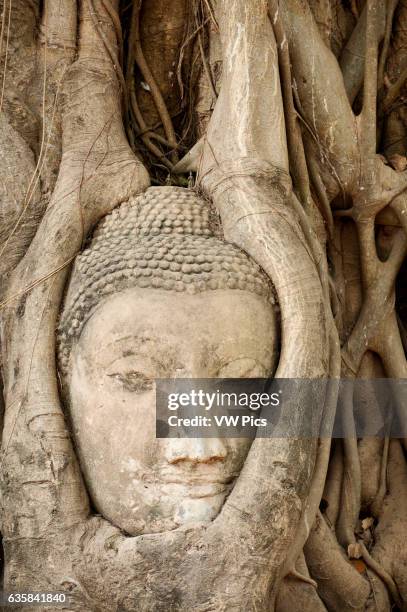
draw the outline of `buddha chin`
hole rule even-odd
[[[242,290],[214,290],[192,295],[156,289],[131,288],[109,297],[101,302],[85,325],[72,353],[70,382],[70,414],[83,472],[96,509],[114,524],[133,535],[166,531],[185,525],[212,521],[219,512],[242,466],[251,443],[245,439],[155,439],[155,398],[154,379],[159,378],[264,377],[272,371],[275,360],[275,324],[273,311],[264,297]]]

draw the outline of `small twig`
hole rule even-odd
[[[74,255],[64,262],[59,266],[47,274],[42,276],[41,278],[37,279],[28,285],[23,289],[13,294],[1,302],[0,303],[0,311],[17,298],[22,296],[28,293],[35,287],[47,280],[59,272],[71,263],[75,258],[77,254]]]
[[[210,0],[204,0],[205,4],[207,8],[211,19],[213,24],[214,25],[217,32],[219,33],[219,26],[215,17],[213,10],[209,1]]]

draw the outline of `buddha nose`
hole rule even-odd
[[[182,439],[167,439],[166,458],[169,464],[176,464],[182,462],[188,462],[194,464],[203,463],[207,464],[224,461],[227,455],[227,447],[223,439],[215,438],[188,438]]]

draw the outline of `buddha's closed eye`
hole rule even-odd
[[[150,378],[141,372],[139,371],[132,370],[124,372],[117,372],[108,374],[109,378],[112,378],[116,381],[126,390],[130,392],[136,393],[140,393],[151,390],[154,384],[154,380]]]

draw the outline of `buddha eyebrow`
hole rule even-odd
[[[120,355],[116,355],[113,360],[108,363],[105,367],[111,367],[116,362],[123,358],[137,356],[137,349],[147,344],[151,344],[157,346],[161,343],[160,339],[144,335],[135,335],[131,334],[119,338],[108,344],[106,348],[116,347],[124,342],[128,343],[123,349],[122,353]],[[148,359],[159,367],[164,368],[168,367],[168,361],[173,361],[174,356],[168,354],[169,360],[161,359],[160,357],[149,354]],[[131,341],[132,346],[128,345]]]
[[[116,344],[130,340],[133,342],[135,341],[139,344],[143,344],[149,342],[153,343],[157,343],[158,341],[156,338],[152,338],[148,336],[142,335],[130,335],[122,337],[121,337],[115,340],[113,344]]]
[[[153,338],[147,336],[131,335],[121,337],[113,341],[108,343],[104,348],[110,350],[116,347],[122,343],[131,341],[132,346],[128,346],[124,348],[122,354],[116,354],[112,360],[105,367],[110,367],[114,363],[122,358],[134,356],[136,355],[136,350],[141,346],[148,343],[157,344],[157,340]]]

